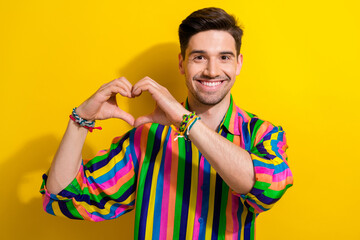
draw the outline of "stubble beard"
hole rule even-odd
[[[215,92],[200,92],[193,88],[193,86],[189,86],[187,81],[187,87],[189,92],[197,102],[207,106],[213,106],[219,104],[227,95],[231,88],[231,86],[228,90],[224,89],[221,89],[219,93],[219,91]],[[226,80],[229,81],[231,80]]]
[[[227,94],[227,92],[222,92],[222,93],[218,95],[218,93],[211,94],[205,93],[206,94],[201,94],[195,91],[190,91],[194,98],[200,103],[204,105],[211,106],[217,105],[219,103],[224,99]],[[213,95],[215,96],[212,96]]]

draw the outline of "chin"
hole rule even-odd
[[[226,97],[227,93],[225,94],[221,94],[220,96],[218,95],[216,96],[208,94],[195,94],[195,96],[194,96],[197,100],[200,103],[204,105],[213,106],[218,104],[219,103]]]

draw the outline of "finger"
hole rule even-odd
[[[135,85],[132,91],[132,95],[136,97],[137,96],[141,95],[142,92],[147,91],[151,94],[153,95],[157,93],[160,89],[155,85],[151,83],[144,83],[137,85],[135,88]]]
[[[134,126],[135,119],[134,118],[132,115],[124,111],[119,108],[116,108],[113,113],[113,117],[116,118],[117,118],[121,119],[125,121],[132,126]]]
[[[118,93],[125,97],[129,97],[131,93],[127,91],[127,90],[122,87],[120,87],[116,85],[110,85],[100,91],[101,94],[106,98],[105,100],[109,99],[113,95]]]
[[[154,90],[159,88],[160,86],[157,82],[148,77],[146,77],[142,79],[135,84],[132,89],[132,93],[134,96],[138,96],[144,91],[148,91],[152,94]]]
[[[151,114],[147,115],[141,116],[136,119],[134,123],[134,127],[139,127],[141,125],[148,123],[153,123],[154,121],[152,115],[153,114]]]
[[[117,86],[122,87],[128,91],[130,94],[132,89],[132,84],[124,77],[120,77],[122,78],[115,79],[114,81]]]

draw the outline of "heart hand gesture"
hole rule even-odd
[[[131,125],[137,127],[143,124],[151,122],[158,123],[164,125],[168,125],[172,124],[178,127],[182,120],[182,115],[190,113],[180,104],[176,100],[167,89],[148,77],[143,78],[133,86],[131,84],[126,78],[122,77],[101,86],[94,95],[93,95],[77,108],[77,114],[81,117],[88,120],[102,120],[112,118],[118,118],[122,119]],[[148,91],[156,102],[156,109],[150,114],[141,116],[135,120],[133,116],[119,108],[116,101],[116,94],[131,98],[140,96],[143,91]]]
[[[182,115],[189,113],[171,94],[167,89],[148,77],[145,77],[138,82],[133,86],[132,93],[134,97],[140,96],[142,92],[147,91],[152,95],[152,97],[156,102],[156,106],[154,111],[150,114],[141,116],[135,120],[134,126],[137,127],[143,124],[151,122],[160,124],[164,125],[168,125],[172,124],[179,127],[182,120]]]
[[[132,86],[130,82],[125,78],[121,77],[103,85],[88,99],[79,106],[76,111],[80,117],[90,121],[95,120],[102,120],[112,118],[118,118],[122,119],[128,123],[133,126],[134,124],[134,117],[130,114],[120,109],[117,104],[116,99],[116,94],[119,94],[125,97],[131,98],[132,96],[131,92]]]

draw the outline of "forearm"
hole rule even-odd
[[[73,121],[69,120],[68,126],[61,142],[52,162],[47,181],[46,186],[49,192],[56,194],[66,187],[75,177],[80,167],[81,163],[81,155],[82,149],[87,135],[88,129],[81,127]]]
[[[255,183],[254,170],[252,160],[248,152],[240,147],[234,144],[206,126],[205,124],[198,120],[191,129],[189,137],[190,139],[200,151],[212,166],[228,185],[233,190],[238,193],[245,194],[249,192]]]

